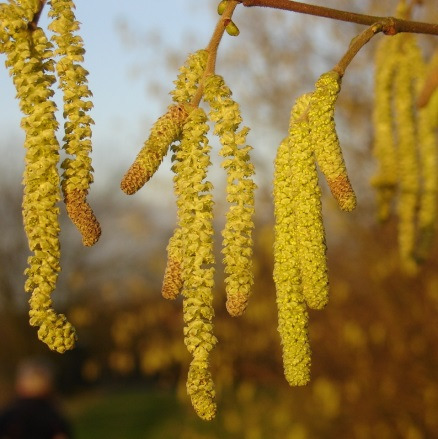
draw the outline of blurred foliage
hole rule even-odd
[[[256,439],[389,438],[423,439],[436,437],[438,429],[438,329],[435,321],[438,311],[438,245],[415,279],[407,277],[399,269],[395,218],[384,225],[374,225],[374,208],[368,181],[373,165],[370,158],[371,121],[372,42],[348,69],[338,106],[339,126],[354,187],[358,187],[359,207],[354,214],[337,213],[329,200],[323,199],[326,219],[331,297],[326,310],[309,312],[312,355],[312,382],[304,388],[290,388],[283,377],[272,272],[273,221],[270,194],[271,165],[276,143],[286,131],[290,108],[295,97],[310,88],[318,74],[333,66],[359,28],[353,25],[255,9],[240,11],[235,17],[241,32],[234,49],[227,47],[218,69],[229,81],[255,129],[254,139],[270,140],[269,146],[254,144],[259,176],[258,220],[255,236],[255,287],[245,316],[233,319],[227,315],[220,271],[217,275],[215,333],[220,341],[212,355],[212,369],[217,388],[219,412],[216,419],[207,425],[199,421],[189,405],[185,385],[189,356],[183,343],[181,303],[162,300],[160,290],[165,264],[165,248],[174,220],[166,205],[161,212],[148,210],[138,198],[127,207],[118,196],[102,193],[95,202],[97,216],[103,218],[104,239],[91,253],[81,248],[68,232],[64,234],[64,268],[55,298],[77,328],[80,337],[77,349],[59,358],[40,345],[28,325],[21,271],[25,266],[26,248],[20,222],[20,193],[2,182],[0,261],[0,332],[3,338],[0,347],[0,404],[12,393],[11,378],[20,357],[44,353],[59,365],[61,390],[73,390],[118,384],[142,383],[167,395],[176,389],[179,405],[170,397],[153,396],[156,405],[141,400],[112,402],[112,417],[124,416],[123,406],[139,416],[168,410],[176,412],[173,425],[167,417],[156,430],[156,437],[191,439],[230,438]],[[328,6],[384,15],[390,15],[396,2],[326,1]],[[437,12],[432,2],[426,1],[416,18],[431,21]],[[430,53],[431,38],[420,37],[425,53]],[[92,424],[97,412],[89,411],[88,423]],[[220,199],[216,209],[223,209]]]

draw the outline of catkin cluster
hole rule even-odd
[[[322,75],[316,83],[314,92],[303,95],[296,102],[292,110],[288,136],[279,146],[275,162],[274,187],[275,240],[274,245],[274,280],[276,285],[278,313],[278,328],[283,348],[283,360],[286,379],[290,385],[305,385],[310,378],[311,353],[308,338],[308,315],[307,308],[321,309],[327,304],[329,286],[326,259],[325,235],[322,216],[321,193],[318,182],[316,163],[326,178],[333,195],[342,210],[350,211],[356,206],[356,199],[348,177],[334,122],[334,107],[340,88],[341,79],[338,73],[331,71]]]
[[[172,170],[174,174],[174,190],[177,200],[177,226],[167,246],[168,258],[161,294],[168,300],[183,296],[184,341],[192,357],[187,380],[187,391],[197,414],[203,419],[210,420],[215,416],[216,409],[214,385],[209,367],[209,355],[217,341],[213,333],[213,297],[215,257],[213,251],[213,212],[212,183],[207,180],[207,170],[210,165],[211,148],[208,141],[209,121],[214,123],[214,133],[219,136],[222,147],[219,154],[224,158],[222,165],[227,171],[227,200],[230,204],[223,233],[223,252],[226,277],[227,309],[232,316],[241,315],[245,310],[253,281],[252,264],[252,238],[255,184],[252,180],[254,170],[249,157],[251,147],[246,144],[247,128],[240,128],[241,120],[239,105],[231,99],[231,92],[221,76],[205,74],[208,57],[208,51],[201,50],[189,56],[175,82],[175,88],[171,93],[173,101],[166,114],[157,120],[137,157],[122,179],[121,188],[126,194],[133,194],[143,186],[157,170],[167,152],[172,149]],[[199,92],[211,109],[208,114],[192,102]]]
[[[417,108],[417,98],[422,87],[427,69],[415,37],[409,34],[400,34],[393,37],[384,39],[377,48],[375,60],[376,66],[375,75],[374,132],[373,154],[377,163],[377,172],[372,181],[376,194],[378,216],[381,221],[387,220],[391,213],[393,201],[398,219],[398,241],[401,264],[407,274],[416,274],[419,264],[427,255],[432,240],[436,219],[436,204],[438,185],[436,169],[438,163],[435,132],[436,126],[436,100],[430,100],[428,105],[421,108]]]
[[[33,255],[29,257],[26,272],[25,290],[30,293],[30,324],[38,327],[38,337],[48,345],[50,349],[60,352],[72,349],[76,340],[75,330],[63,314],[57,314],[53,309],[51,295],[55,288],[58,274],[60,270],[59,215],[60,187],[63,187],[68,212],[82,234],[85,245],[93,245],[100,235],[100,228],[85,198],[91,180],[90,142],[91,130],[89,126],[92,121],[85,113],[93,106],[85,99],[91,95],[86,85],[86,72],[81,66],[83,52],[80,37],[74,34],[79,27],[73,13],[74,5],[72,1],[53,0],[49,3],[51,8],[49,13],[54,19],[49,27],[56,33],[50,42],[36,22],[44,3],[37,0],[10,1],[0,5],[0,51],[6,54],[6,63],[15,85],[21,111],[25,114],[20,123],[25,132],[26,164],[23,179],[24,190],[23,205],[23,221],[30,249]],[[64,148],[69,154],[76,155],[76,159],[64,162],[65,171],[61,183],[57,168],[59,160],[59,144],[56,137],[58,123],[55,116],[56,106],[52,99],[56,81],[55,70],[58,75],[65,102],[64,115],[67,120],[65,127]]]

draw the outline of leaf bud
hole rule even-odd
[[[238,36],[240,33],[240,31],[236,25],[231,19],[230,22],[227,24],[226,29],[227,33],[231,36]]]

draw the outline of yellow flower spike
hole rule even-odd
[[[416,258],[423,262],[430,250],[436,228],[437,212],[438,179],[436,171],[438,164],[438,152],[436,146],[436,136],[435,129],[437,124],[434,98],[432,97],[426,106],[419,109],[417,118],[418,124],[419,158],[421,171],[422,183],[418,216],[418,241],[416,254]],[[435,62],[438,61],[437,56]]]
[[[328,293],[329,287],[326,256],[325,234],[322,217],[321,192],[319,187],[314,155],[312,149],[310,125],[306,117],[309,106],[313,99],[313,94],[310,93],[302,96],[297,100],[292,110],[289,134],[291,169],[291,184],[295,192],[294,201],[295,231],[296,237],[297,253],[302,281],[303,294],[308,306],[313,309],[320,309],[325,307],[328,301]]]
[[[124,176],[121,183],[121,188],[126,194],[131,195],[138,191],[153,175],[157,170],[172,143],[180,139],[182,133],[183,127],[188,115],[188,109],[183,105],[171,105],[166,113],[158,119],[152,128],[149,136],[134,162]]]
[[[341,78],[339,74],[333,70],[322,75],[315,84],[315,90],[310,104],[309,115],[309,121],[316,160],[327,181],[333,195],[341,209],[345,211],[352,211],[356,206],[356,197],[349,180],[338,138],[336,131],[334,119],[334,108],[340,89]]]
[[[88,73],[81,65],[85,51],[81,37],[75,33],[79,30],[79,23],[76,19],[73,11],[75,6],[72,0],[51,0],[49,15],[53,19],[48,28],[54,32],[52,39],[56,46],[55,53],[59,58],[56,68],[59,79],[59,85],[63,92],[65,125],[64,150],[74,158],[66,158],[62,164],[64,171],[61,181],[67,213],[82,235],[84,245],[90,246],[97,242],[101,233],[100,225],[86,199],[90,185],[93,181],[90,155],[92,148],[91,139],[93,119],[86,114],[93,106],[89,99],[92,95],[87,84],[87,77]]]
[[[399,219],[398,234],[399,247],[401,262],[404,269],[408,274],[415,274],[418,268],[414,256],[416,236],[416,214],[419,190],[419,168],[416,147],[416,128],[414,108],[415,103],[414,80],[416,74],[412,68],[412,60],[409,55],[412,49],[412,37],[406,34],[402,34],[396,37],[402,38],[402,46],[397,61],[397,70],[394,80],[394,99],[398,154],[399,196],[397,206],[397,211]]]
[[[178,228],[170,239],[167,247],[168,255],[168,259],[162,287],[162,296],[167,299],[173,300],[180,294],[182,287],[182,254],[181,229]]]
[[[241,118],[239,105],[231,97],[231,91],[226,85],[222,77],[213,74],[205,81],[204,98],[210,106],[210,118],[215,124],[215,132],[220,138],[222,146],[220,155],[226,158],[222,164],[227,172],[227,201],[231,204],[226,216],[226,224],[222,233],[223,239],[223,250],[226,277],[225,281],[227,297],[226,307],[230,315],[239,316],[245,311],[253,282],[252,247],[252,232],[254,225],[252,218],[254,213],[254,191],[256,186],[252,179],[254,168],[250,161],[249,154],[252,148],[246,144],[246,137],[249,129],[245,127],[239,130]]]
[[[390,212],[391,202],[395,194],[398,180],[397,169],[397,155],[394,141],[392,101],[393,93],[393,83],[395,74],[397,67],[397,54],[399,50],[400,42],[399,37],[390,37],[382,40],[377,48],[375,59],[375,75],[374,86],[375,92],[373,111],[374,134],[373,155],[377,162],[378,167],[377,174],[373,177],[371,182],[376,190],[376,196],[378,216],[380,221],[384,221],[388,219]]]
[[[28,24],[38,9],[39,2],[22,2],[20,7],[1,10],[18,13],[12,25],[8,25],[8,19],[14,18],[5,13],[1,24],[10,32],[9,37],[16,44],[8,44],[3,47],[7,52],[6,64],[10,69],[20,102],[20,107],[24,114],[21,124],[26,133],[25,144],[26,153],[25,160],[26,164],[23,179],[24,190],[23,205],[23,221],[30,249],[34,254],[28,258],[28,267],[25,272],[27,279],[25,285],[26,292],[30,293],[30,325],[39,327],[38,336],[53,350],[62,352],[73,347],[76,338],[74,329],[62,314],[58,315],[53,311],[51,295],[54,291],[60,266],[59,221],[59,209],[57,205],[60,199],[59,188],[60,184],[57,168],[59,157],[59,146],[55,133],[58,126],[55,116],[56,106],[50,98],[53,94],[51,87],[56,80],[49,72],[53,72],[53,64],[50,60],[51,46],[42,30],[38,28],[29,33]]]
[[[180,69],[180,73],[174,83],[176,88],[171,93],[173,101],[181,104],[186,103],[190,103],[198,88],[201,79],[204,73],[206,67],[208,56],[208,52],[205,50],[200,50],[192,54],[189,55],[184,65]]]
[[[215,416],[216,410],[214,387],[208,367],[208,356],[217,341],[212,332],[213,328],[212,321],[214,315],[213,302],[214,268],[210,265],[214,264],[212,214],[213,202],[211,194],[212,184],[205,180],[210,160],[209,156],[210,148],[206,135],[208,131],[207,118],[203,109],[195,108],[189,115],[184,126],[180,145],[175,150],[173,170],[175,173],[174,186],[177,197],[178,217],[179,221],[175,239],[181,238],[182,260],[182,278],[183,312],[185,325],[184,332],[184,341],[193,358],[190,366],[187,383],[187,390],[196,413],[203,419],[211,419]]]
[[[307,384],[310,379],[311,353],[308,335],[308,315],[302,289],[299,263],[297,249],[297,243],[295,217],[295,201],[296,191],[293,186],[291,161],[289,140],[285,138],[279,147],[275,161],[274,180],[274,206],[275,220],[274,263],[274,279],[276,287],[276,298],[278,310],[278,329],[283,350],[283,361],[285,377],[291,386],[298,386]]]

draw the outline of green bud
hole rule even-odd
[[[222,0],[219,4],[217,8],[217,11],[219,15],[222,15],[224,12],[226,8],[227,2],[227,0]]]
[[[230,21],[226,27],[226,29],[227,33],[231,36],[237,36],[241,33],[240,32],[238,28],[233,21]]]

